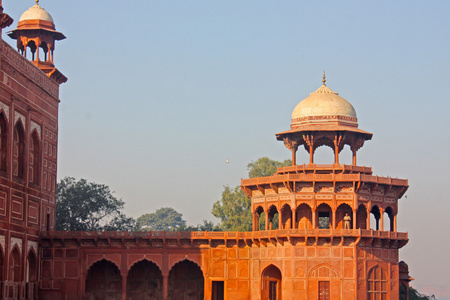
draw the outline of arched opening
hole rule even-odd
[[[281,211],[281,220],[280,229],[291,229],[292,227],[292,210],[290,206],[291,205],[286,204],[282,206]]]
[[[258,206],[254,213],[255,217],[255,224],[253,230],[257,231],[260,230],[265,230],[265,214],[263,208],[260,206]]]
[[[297,228],[300,229],[311,229],[313,228],[312,223],[312,211],[310,206],[304,203],[297,207],[296,212],[296,216]]]
[[[370,229],[377,230],[379,230],[379,221],[381,216],[379,208],[377,205],[373,206],[371,210],[370,223]]]
[[[91,266],[88,272],[86,279],[86,285],[85,292],[86,298],[90,299],[103,300],[107,300],[111,299],[118,300],[122,299],[122,278],[119,270],[117,266],[111,262],[104,259],[98,262],[97,262]]]
[[[30,149],[29,166],[30,170],[29,175],[30,182],[34,183],[35,184],[39,184],[40,164],[40,155],[39,139],[38,135],[36,131],[34,131],[31,137]]]
[[[14,128],[13,155],[13,175],[23,179],[24,173],[24,152],[25,148],[24,137],[24,131],[23,126],[21,122],[18,122]]]
[[[281,287],[282,277],[281,273],[279,269],[273,265],[270,265],[264,269],[262,273],[262,280],[261,299],[276,300],[281,300]]]
[[[36,57],[36,52],[37,48],[36,43],[32,40],[28,42],[27,47],[28,48],[30,48],[30,52],[32,57],[31,56],[31,61],[35,61]],[[25,53],[25,57],[27,57],[27,53]],[[25,52],[29,52],[27,51],[25,50]]]
[[[273,205],[272,205],[269,210],[268,213],[268,230],[274,230],[279,229],[279,216],[277,208]]]
[[[328,204],[322,203],[317,207],[316,212],[316,224],[318,224],[318,228],[321,229],[329,229],[331,228],[332,220],[332,212],[331,208]]]
[[[358,207],[357,214],[357,229],[367,229],[367,210],[364,204],[362,204]]]
[[[387,207],[385,210],[384,214],[383,223],[383,230],[386,231],[394,231],[394,215],[393,211],[391,207]]]
[[[317,164],[333,164],[335,160],[333,148],[325,144],[323,144],[315,149],[314,154],[314,163]],[[326,141],[333,143],[331,142],[333,141],[328,141],[327,139],[320,139]]]
[[[20,282],[21,280],[20,269],[20,253],[16,245],[11,253],[10,257],[9,268],[9,279],[13,281],[14,282]]]
[[[353,229],[353,216],[352,209],[349,205],[344,203],[344,204],[339,205],[339,206],[336,211],[336,228],[339,229]],[[347,224],[348,228],[346,226]]]
[[[48,47],[47,43],[43,42],[42,42],[39,48],[39,60],[44,62],[48,60]]]
[[[36,256],[33,251],[30,251],[27,257],[27,261],[25,278],[26,284],[26,299],[35,299],[35,296],[37,291],[37,287],[36,283],[37,279],[37,261]]]
[[[1,112],[0,115],[0,171],[5,172],[6,174],[7,170],[7,125],[5,116],[3,112]]]
[[[127,281],[127,299],[132,300],[140,300],[161,299],[163,298],[162,291],[162,275],[160,270],[157,265],[147,260],[143,260],[133,265],[128,274]]]
[[[368,282],[368,299],[370,300],[387,299],[387,292],[388,294],[387,285],[387,279],[384,271],[381,267],[377,266],[375,266],[369,271]]]
[[[203,273],[199,266],[192,262],[187,260],[178,263],[170,270],[168,284],[168,300],[179,300],[204,299],[204,280]]]
[[[353,154],[351,150],[349,145],[344,145],[344,146],[340,153],[339,154],[339,163],[341,164],[352,165],[353,163]]]

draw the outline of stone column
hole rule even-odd
[[[266,212],[265,215],[265,230],[268,230],[269,228],[269,219],[268,212]]]
[[[352,219],[353,223],[353,228],[351,229],[356,229],[357,227],[357,222],[356,224],[357,220],[356,222],[357,218],[357,210],[353,210],[353,221]]]
[[[384,210],[383,208],[379,208],[380,212],[380,223],[379,221],[380,225],[379,230],[382,231],[384,231]]]
[[[168,298],[168,280],[169,276],[168,274],[164,274],[163,276],[162,274],[163,280],[163,300],[167,300]]]
[[[127,274],[121,274],[122,276],[122,300],[126,300],[127,298]]]
[[[367,216],[366,225],[366,229],[369,230],[370,228],[370,211],[368,207],[367,209]]]

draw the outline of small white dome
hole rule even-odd
[[[301,125],[305,125],[309,123],[328,123],[337,121],[357,125],[357,117],[356,112],[352,105],[346,100],[338,95],[338,93],[334,92],[324,84],[322,86],[299,103],[297,105],[293,111],[291,127],[295,127]]]
[[[21,21],[32,20],[39,20],[48,21],[52,23],[54,23],[52,16],[43,8],[38,4],[35,4],[35,5],[31,7],[21,15],[19,22]]]

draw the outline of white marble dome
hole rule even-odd
[[[319,124],[342,122],[347,123],[347,125],[357,125],[357,117],[356,112],[352,105],[346,100],[338,95],[338,93],[334,92],[324,84],[321,87],[297,104],[292,114],[292,122],[291,127],[292,127],[314,123]]]
[[[35,4],[35,5],[31,7],[20,16],[19,22],[29,20],[37,20],[50,21],[48,22],[54,23],[52,16],[43,8],[38,4]]]

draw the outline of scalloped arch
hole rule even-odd
[[[190,257],[190,258],[186,255],[185,257],[175,261],[169,266],[169,274],[175,266],[176,265],[184,261],[188,261],[193,263],[199,267],[202,272],[202,273],[205,278],[205,271],[202,267],[200,262],[197,262],[194,258]]]
[[[308,273],[308,278],[332,278],[340,278],[340,276],[338,272],[330,265],[326,263],[321,263],[323,264],[319,264],[310,269],[310,270]],[[323,269],[321,268],[328,269],[329,275],[333,275],[331,276],[327,276],[321,277],[320,273],[320,269]]]
[[[103,257],[101,258],[100,258],[91,262],[90,265],[88,265],[86,269],[88,273],[89,271],[93,266],[95,264],[99,262],[104,260],[113,264],[119,271],[120,274],[120,268],[115,262],[111,260],[106,258],[107,257]]]
[[[140,262],[145,261],[149,261],[147,262],[152,263],[156,265],[156,266],[162,274],[162,268],[157,262],[153,261],[152,260],[145,257],[139,259],[137,259],[131,263],[128,269],[128,274],[132,268],[137,264]]]

